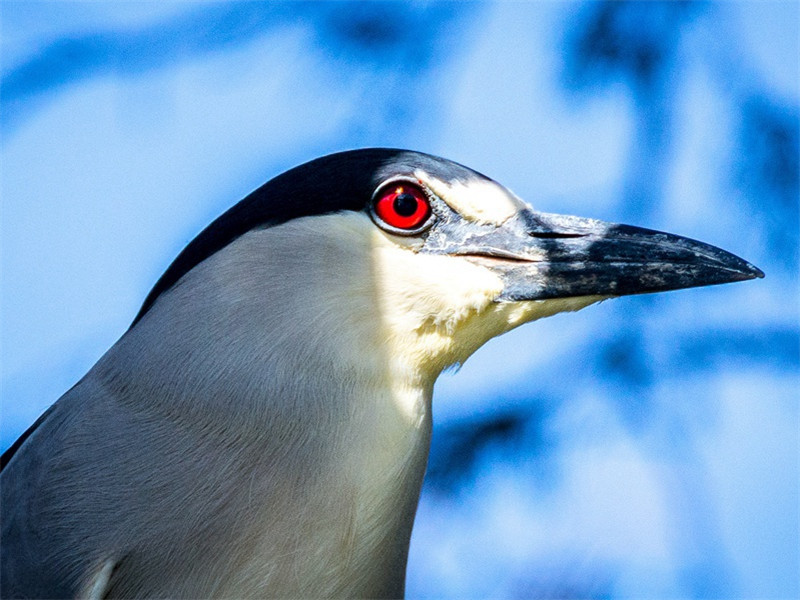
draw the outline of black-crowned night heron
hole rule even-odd
[[[487,340],[531,320],[584,307],[605,298],[744,280],[764,276],[756,267],[716,247],[670,234],[593,220],[537,212],[496,182],[453,162],[410,151],[367,149],[325,156],[277,176],[218,218],[183,250],[150,292],[132,326],[80,381],[66,393],[2,456],[2,597],[284,597],[402,597],[409,540],[429,450],[432,384],[444,367],[462,362]]]

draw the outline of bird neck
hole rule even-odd
[[[219,286],[234,293],[205,288],[200,302],[196,301],[200,292],[190,278],[163,296],[96,366],[102,381],[119,401],[174,430],[170,435],[192,436],[199,446],[229,453],[233,462],[247,462],[250,471],[219,485],[245,488],[261,507],[256,518],[248,520],[260,541],[241,562],[253,566],[248,572],[261,573],[276,560],[285,562],[304,556],[317,556],[314,562],[271,569],[277,573],[297,573],[301,579],[325,582],[326,589],[307,590],[309,596],[402,596],[409,541],[428,457],[431,427],[432,380],[404,360],[379,350],[382,332],[370,323],[369,305],[360,306],[360,314],[327,318],[325,312],[287,303],[267,289],[248,289],[247,284]],[[225,264],[210,264],[204,280],[213,282],[226,274]],[[275,549],[275,531],[284,533],[279,553]]]

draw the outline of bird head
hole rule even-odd
[[[304,164],[276,177],[222,215],[185,248],[151,291],[133,325],[146,318],[149,311],[195,269],[223,250],[248,247],[249,267],[238,271],[258,272],[262,265],[272,265],[253,296],[263,299],[265,286],[277,291],[291,284],[294,292],[284,299],[286,314],[298,311],[318,330],[363,331],[362,351],[369,353],[370,345],[378,346],[407,377],[432,380],[447,366],[461,362],[488,340],[530,320],[581,308],[606,298],[717,284],[763,277],[761,270],[720,248],[673,234],[595,220],[540,212],[488,177],[456,163],[417,152],[386,149],[364,149],[330,155]],[[206,277],[203,290],[213,293],[208,281],[231,281],[222,277]],[[242,293],[222,290],[224,296],[242,298]],[[280,296],[270,298],[270,311]]]

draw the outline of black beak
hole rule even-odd
[[[464,256],[497,272],[504,281],[504,291],[498,300],[533,300],[585,296],[621,296],[719,284],[765,277],[761,270],[731,253],[705,243],[664,232],[588,219],[523,210],[498,227],[450,220],[433,229],[422,251]]]

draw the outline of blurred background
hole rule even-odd
[[[227,2],[45,2],[4,0],[0,8],[0,192],[2,196],[2,450],[90,368],[127,328],[151,286],[184,245],[215,217],[273,175],[322,154],[362,146],[404,147],[439,154],[479,170],[508,186],[539,209],[663,229],[724,247],[763,268],[766,280],[616,300],[526,326],[489,343],[458,371],[443,375],[436,387],[432,456],[412,542],[407,584],[409,598],[787,598],[800,596],[799,450],[800,294],[798,287],[799,188],[800,6],[797,2]]]

